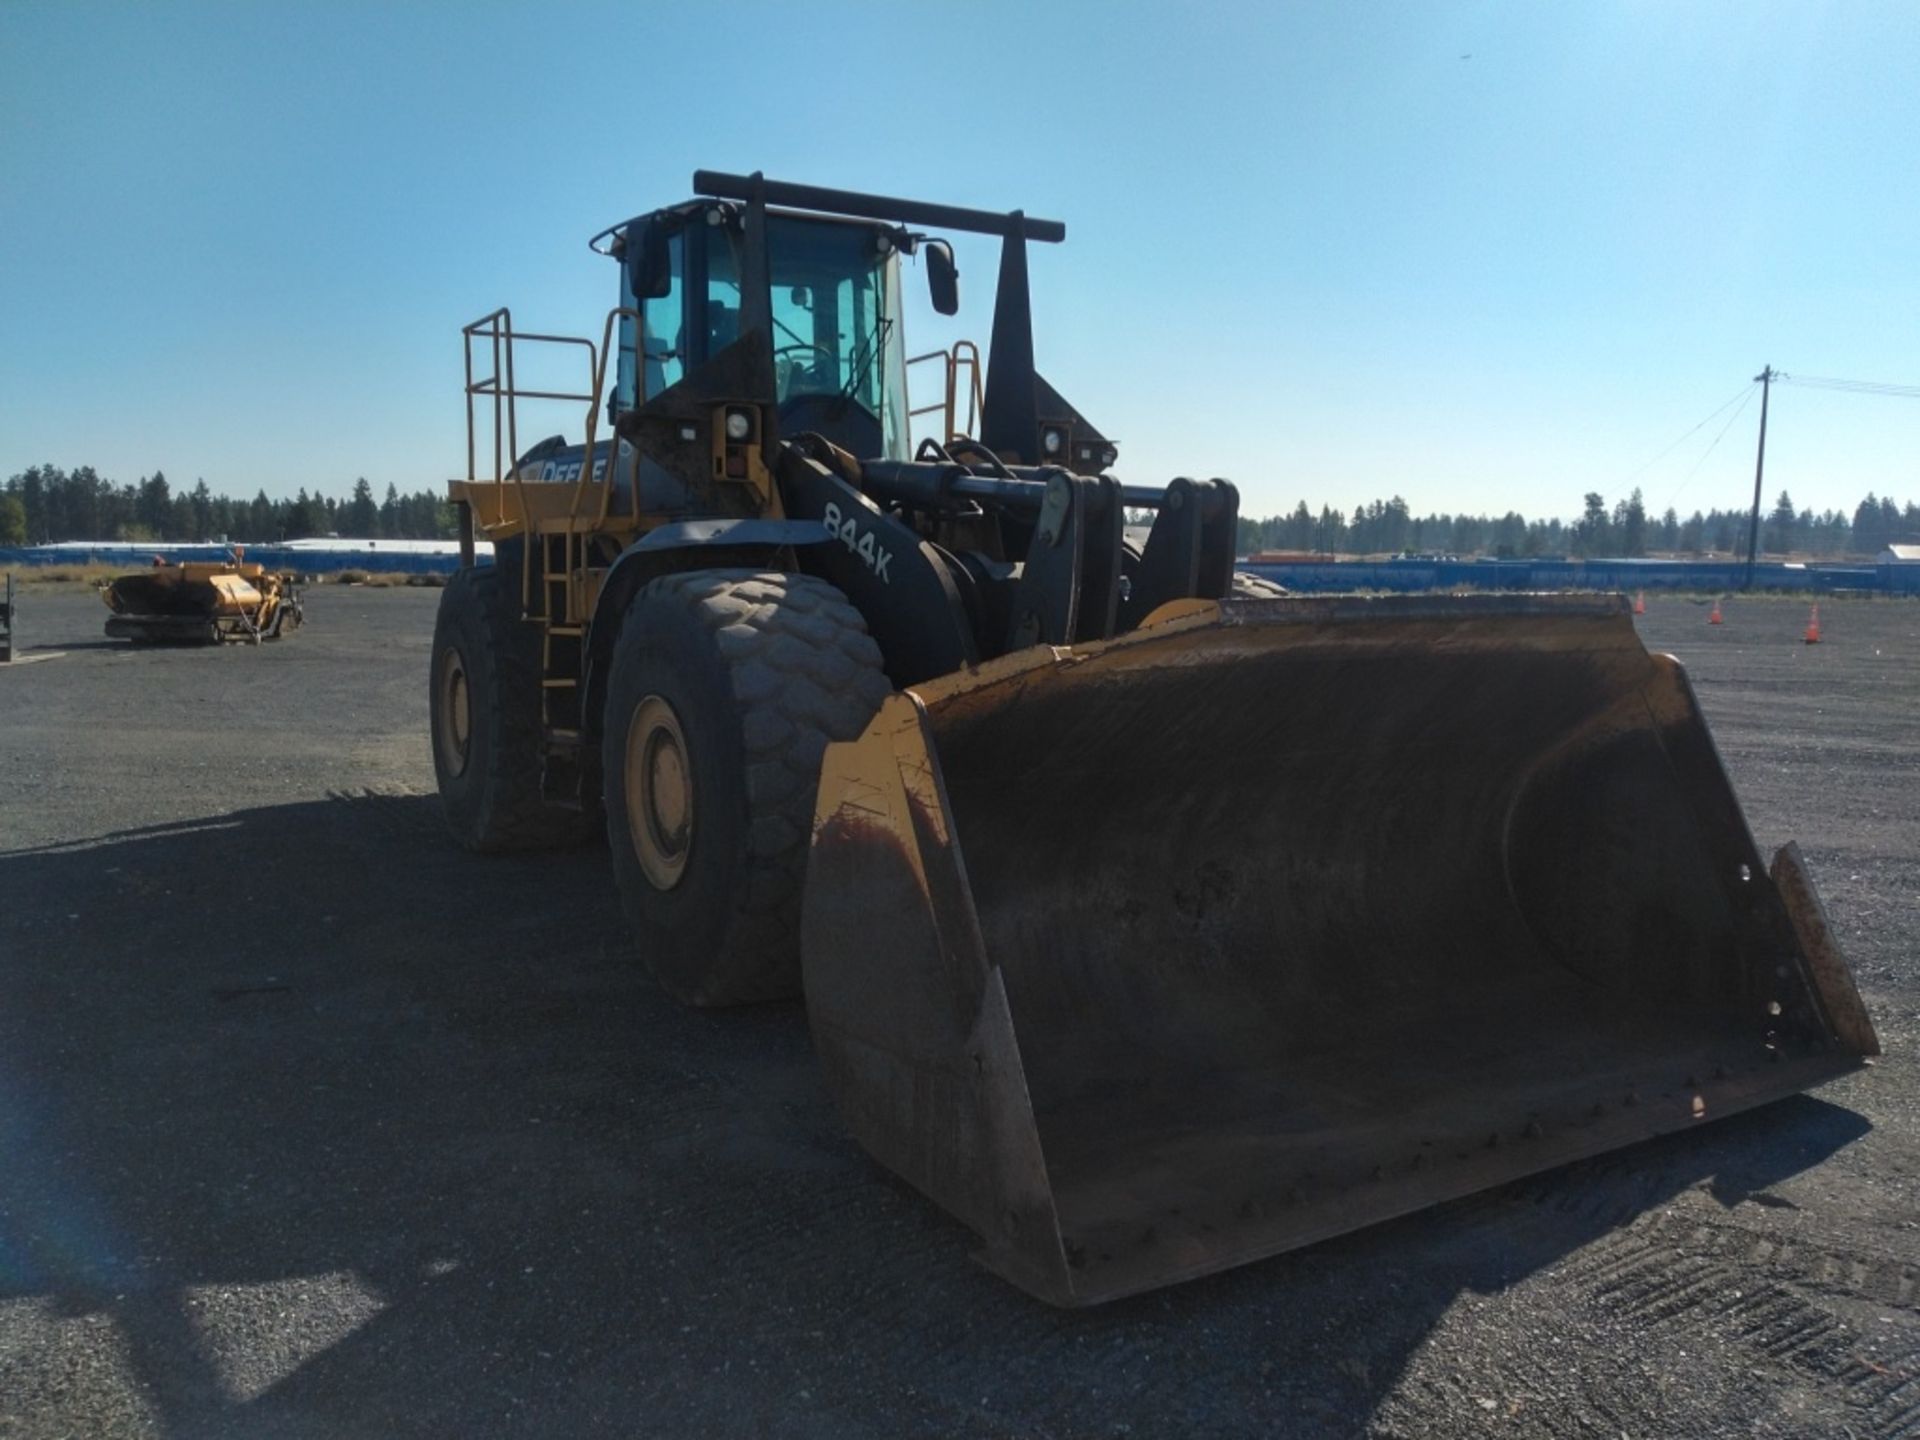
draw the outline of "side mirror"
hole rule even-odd
[[[958,273],[951,244],[943,240],[928,240],[922,246],[925,255],[930,299],[936,312],[947,317],[956,314],[959,306]]]
[[[636,238],[629,234],[625,256],[629,285],[637,300],[663,299],[671,293],[672,281],[670,238],[665,228],[657,217],[648,220]]]

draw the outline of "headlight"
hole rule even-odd
[[[1050,456],[1058,456],[1062,451],[1065,444],[1065,437],[1063,432],[1057,429],[1050,428],[1043,431],[1042,442],[1044,452]]]
[[[748,412],[741,410],[731,410],[726,413],[725,428],[727,437],[734,441],[744,441],[750,436],[752,429],[752,421]]]

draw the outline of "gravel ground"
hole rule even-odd
[[[599,851],[493,861],[457,853],[440,832],[425,736],[426,657],[437,591],[314,590],[308,628],[274,648],[142,652],[104,643],[92,595],[26,592],[20,642],[66,653],[0,673],[0,1436],[770,1435],[775,1436],[1464,1435],[1920,1435],[1920,973],[1920,604],[1824,603],[1825,645],[1800,645],[1804,605],[1736,599],[1712,629],[1703,604],[1656,596],[1643,633],[1687,661],[1762,848],[1799,838],[1847,946],[1889,1056],[1826,1090],[1194,1284],[1083,1313],[1044,1309],[969,1262],[967,1232],[880,1171],[843,1134],[819,1084],[800,1008],[692,1014],[667,1001],[631,960]]]

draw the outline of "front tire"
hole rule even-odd
[[[445,816],[454,840],[471,851],[492,852],[558,848],[579,843],[592,833],[593,817],[546,801],[541,792],[541,699],[539,627],[518,619],[517,595],[510,593],[510,576],[493,567],[458,570],[443,590],[435,622],[429,702],[434,767]]]
[[[788,998],[799,994],[799,915],[821,759],[826,743],[857,737],[890,691],[878,650],[858,612],[838,589],[812,576],[739,570],[706,570],[670,575],[651,582],[632,601],[614,647],[603,735],[604,809],[617,884],[643,958],[666,991],[693,1005],[729,1005]]]

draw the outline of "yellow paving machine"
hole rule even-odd
[[[270,571],[260,564],[245,562],[237,548],[228,560],[171,562],[157,556],[150,569],[114,578],[101,586],[102,598],[112,613],[104,626],[107,636],[142,643],[189,644],[273,640],[302,623],[303,609],[292,575]]]

